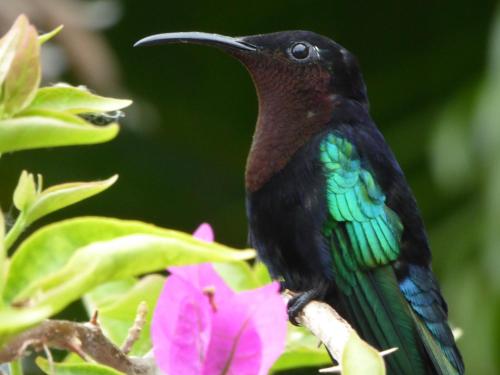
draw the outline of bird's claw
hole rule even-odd
[[[287,305],[287,309],[289,320],[293,325],[298,326],[300,325],[298,318],[303,309],[309,302],[318,297],[318,291],[314,290],[310,290],[296,295],[290,299]]]

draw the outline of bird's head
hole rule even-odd
[[[297,94],[301,101],[308,100],[312,101],[311,105],[318,104],[322,101],[334,100],[339,97],[355,100],[366,106],[367,101],[366,88],[356,59],[351,53],[331,39],[309,31],[284,31],[275,33],[238,37],[230,37],[221,35],[198,32],[183,32],[159,34],[150,36],[140,40],[134,45],[139,46],[178,43],[191,43],[218,47],[239,60],[247,67],[254,81],[259,97],[266,100],[274,98],[273,103],[285,92],[292,94]]]
[[[273,174],[282,168],[298,148],[312,136],[331,122],[335,109],[341,107],[343,102],[351,102],[360,108],[366,109],[368,105],[365,85],[356,59],[349,51],[330,39],[309,31],[285,31],[267,34],[238,37],[233,37],[197,32],[180,32],[153,35],[140,40],[135,45],[140,46],[178,43],[191,43],[218,47],[243,63],[251,74],[256,88],[259,100],[259,112],[256,130],[247,166],[247,189],[256,190]]]

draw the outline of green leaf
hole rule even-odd
[[[8,302],[14,302],[16,306],[31,306],[29,307],[0,311],[0,337],[12,333],[36,323],[60,311],[69,304],[97,286],[110,281],[162,270],[169,266],[191,264],[212,261],[219,262],[238,261],[252,258],[256,253],[252,250],[238,251],[216,243],[208,243],[195,239],[191,235],[171,230],[162,229],[142,223],[102,218],[88,217],[69,220],[47,226],[36,232],[21,244],[18,250],[13,256],[8,275],[4,298]]]
[[[381,355],[372,347],[362,340],[360,338],[354,331],[349,338],[342,354],[341,365],[343,375],[382,375],[386,374],[384,361]]]
[[[78,249],[95,242],[102,241],[108,241],[123,236],[134,234],[151,234],[168,237],[171,231],[137,221],[131,221],[99,217],[81,217],[62,221],[44,227],[35,232],[21,244],[11,259],[10,271],[8,275],[4,298],[7,302],[11,302],[17,295],[31,283],[36,283],[43,277],[57,271],[65,265]]]
[[[21,174],[17,185],[14,192],[13,199],[14,204],[16,208],[20,211],[25,210],[35,199],[37,194],[37,190],[33,174],[29,173],[24,170]]]
[[[63,25],[61,25],[49,32],[38,36],[38,40],[40,44],[41,45],[48,41],[54,37],[63,29]]]
[[[99,143],[109,141],[117,135],[119,129],[117,124],[113,123],[106,126],[92,126],[76,116],[68,115],[63,119],[61,115],[55,114],[49,116],[35,115],[2,120],[0,122],[0,153],[45,147],[91,144]]]
[[[300,367],[307,367],[314,366],[316,367],[331,366],[331,359],[324,347],[319,345],[318,339],[310,333],[307,329],[289,324],[287,334],[287,340],[286,347],[284,352],[273,366],[270,372],[274,372],[288,370]]]
[[[256,278],[250,267],[247,262],[241,261],[240,262],[224,263],[214,263],[213,265],[216,270],[226,282],[233,290],[238,291],[246,290],[256,288],[263,285],[258,283]]]
[[[165,278],[159,275],[150,275],[143,278],[124,293],[120,295],[119,292],[124,286],[130,282],[130,278],[124,282],[115,282],[104,284],[85,296],[84,301],[89,315],[98,308],[99,314],[99,322],[106,336],[117,345],[121,346],[127,337],[129,330],[132,326],[136,317],[138,305],[142,302],[146,302],[148,309],[148,313],[145,326],[141,332],[140,337],[135,343],[131,352],[132,355],[143,355],[150,351],[152,347],[150,335],[150,327],[152,314],[156,305],[157,300],[165,282]],[[114,301],[111,302],[109,298],[102,300],[102,293],[105,289],[106,293],[114,294]]]
[[[1,87],[10,69],[15,57],[17,44],[21,34],[27,27],[28,23],[27,19],[24,15],[20,15],[17,19],[12,27],[0,40],[0,85]]]
[[[97,194],[110,187],[117,179],[117,175],[103,181],[87,182],[78,182],[62,184],[51,187],[41,192],[42,186],[42,177],[38,174],[38,186],[36,186],[33,176],[24,171],[21,176],[20,180],[14,194],[14,201],[16,206],[21,212],[14,225],[10,230],[5,239],[5,246],[7,250],[13,245],[23,231],[32,223],[38,219],[55,211],[76,203]]]
[[[38,90],[34,99],[27,110],[45,110],[66,112],[75,114],[82,113],[92,113],[107,112],[119,110],[129,106],[133,101],[127,100],[103,97],[93,94],[83,87],[75,87],[67,85],[57,85],[57,86],[42,88]]]
[[[57,375],[86,375],[90,374],[95,375],[119,375],[124,374],[110,367],[99,364],[85,362],[87,363],[53,363],[54,368]],[[51,374],[50,370],[51,371],[49,363],[44,357],[39,357],[36,359],[36,363],[43,372],[47,374]]]
[[[76,182],[57,185],[42,191],[31,204],[25,214],[26,225],[28,225],[41,217],[53,212],[81,201],[97,194],[105,190],[115,183],[119,176],[115,175],[103,181],[85,182]]]
[[[291,351],[287,351],[282,354],[271,368],[271,373],[279,372],[305,367],[328,367],[332,365],[331,360],[326,350],[315,349],[304,347],[300,348],[297,348]]]
[[[137,284],[138,280],[134,277],[130,277],[128,278],[109,282],[101,285],[86,294],[83,301],[89,315],[92,315],[95,309],[99,309],[111,305],[128,292]]]
[[[271,282],[273,280],[272,279],[267,268],[261,261],[257,261],[254,266],[253,269],[256,278],[259,286],[265,285]]]
[[[40,81],[41,75],[40,58],[40,46],[37,33],[35,29],[24,15],[20,15],[17,19],[12,28],[2,40],[0,47],[0,60],[5,57],[7,61],[0,66],[0,84],[2,84],[2,92],[0,106],[0,117],[5,117],[12,116],[27,107],[34,97]]]
[[[147,273],[162,270],[169,266],[193,264],[202,262],[243,260],[253,256],[254,251],[237,251],[216,243],[210,244],[197,240],[186,234],[172,231],[169,237],[147,234],[134,234],[120,237],[107,241],[95,242],[76,250],[74,254],[62,268],[53,274],[44,277],[36,283],[31,285],[20,294],[15,302],[19,303],[29,298],[32,304],[46,299],[58,307],[62,302],[53,298],[52,292],[56,292],[61,298],[67,298],[76,299],[94,287],[108,281]]]

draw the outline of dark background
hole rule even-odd
[[[106,193],[45,219],[40,225],[61,218],[87,214],[137,219],[191,232],[202,220],[213,224],[218,241],[241,248],[246,244],[243,173],[257,112],[257,101],[250,77],[240,64],[215,49],[191,46],[170,46],[134,49],[133,42],[152,33],[195,30],[234,35],[245,35],[291,29],[307,29],[329,36],[357,55],[361,63],[370,96],[372,114],[399,159],[420,205],[429,233],[434,255],[434,267],[450,306],[450,321],[465,332],[459,341],[469,374],[492,374],[500,372],[500,315],[499,296],[500,258],[500,122],[500,16],[495,1],[429,1],[411,2],[389,1],[366,2],[358,1],[148,1],[4,0],[0,7],[0,30],[3,34],[18,13],[26,11],[36,26],[45,31],[63,22],[66,28],[48,47],[44,60],[45,84],[63,80],[73,84],[84,84],[101,94],[132,98],[136,103],[129,109],[118,139],[103,145],[30,151],[2,156],[0,167],[0,202],[5,212],[11,205],[11,195],[21,170],[44,174],[46,186],[66,181],[102,179],[118,172],[120,181]]]

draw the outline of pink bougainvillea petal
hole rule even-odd
[[[279,284],[275,282],[258,289],[250,290],[239,293],[235,298],[241,301],[242,303],[251,301],[250,310],[253,322],[261,340],[265,345],[262,356],[260,370],[254,374],[267,375],[271,367],[282,353],[284,349],[286,338],[288,317],[287,315],[286,304],[279,292]]]
[[[166,374],[188,374],[199,373],[201,369],[210,338],[211,324],[211,314],[209,301],[202,291],[194,287],[186,280],[172,275],[167,280],[158,300],[153,316],[151,331],[154,355],[159,366]]]
[[[220,307],[213,319],[212,334],[207,354],[205,365],[202,374],[205,375],[224,374],[231,375],[256,375],[260,369],[262,350],[262,344],[249,308],[249,303],[241,303],[241,300],[234,296],[229,300],[225,301]]]
[[[152,320],[152,337],[154,354],[158,365],[163,372],[169,375],[198,375],[265,375],[284,349],[287,323],[286,306],[278,292],[278,284],[274,283],[259,289],[236,293],[229,288],[210,263],[189,266],[175,267],[169,268],[170,273],[159,299]]]
[[[213,242],[214,240],[214,233],[212,228],[210,224],[206,223],[202,223],[195,231],[193,234],[193,236],[200,240],[202,240],[206,242]]]
[[[210,307],[205,296],[199,299],[189,295],[186,301],[182,304],[175,322],[175,330],[171,342],[171,348],[168,354],[171,370],[169,374],[185,375],[200,374],[202,370],[211,336],[211,318]]]
[[[218,274],[210,263],[203,263],[191,266],[185,266],[171,267],[168,269],[171,274],[181,278],[187,282],[188,282],[195,288],[200,291],[213,291],[214,300],[216,304],[223,300],[230,298],[236,293],[230,289],[220,275]]]

